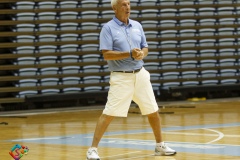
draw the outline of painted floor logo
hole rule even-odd
[[[21,158],[28,153],[29,149],[27,146],[23,146],[23,145],[16,144],[16,145],[12,147],[10,152],[9,153],[14,159],[15,160],[20,160],[20,158]],[[14,153],[15,151],[15,155]]]

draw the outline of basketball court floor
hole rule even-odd
[[[218,99],[202,101],[159,102],[160,114],[162,121],[163,138],[167,144],[178,152],[176,156],[153,156],[155,143],[153,134],[150,127],[146,116],[141,116],[138,108],[133,104],[129,111],[128,118],[115,118],[110,125],[99,146],[99,154],[102,160],[130,160],[134,159],[141,160],[213,160],[217,159],[230,160],[240,160],[240,98],[231,98],[229,99]],[[87,107],[73,107],[57,109],[52,109],[24,111],[0,112],[0,160],[13,160],[9,153],[10,152],[17,154],[17,150],[13,148],[16,144],[26,146],[30,149],[27,155],[23,155],[21,159],[26,160],[86,160],[86,152],[91,143],[93,134],[97,120],[101,113],[104,106],[89,106]]]

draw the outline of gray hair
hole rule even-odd
[[[112,7],[118,3],[118,0],[111,0],[111,5]]]

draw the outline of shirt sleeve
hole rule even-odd
[[[148,46],[146,39],[146,37],[143,29],[141,25],[140,27],[140,30],[142,35],[141,42],[141,50],[143,48],[147,48]]]
[[[100,51],[105,50],[113,50],[113,39],[112,37],[110,28],[108,26],[104,26],[101,31],[100,34],[100,47],[99,49]]]

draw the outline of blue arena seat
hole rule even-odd
[[[61,23],[59,27],[59,30],[64,31],[62,30],[70,31],[79,30],[80,28],[79,24],[74,22],[68,22],[66,23]]]
[[[42,86],[54,86],[59,84],[59,78],[44,78],[40,80],[39,84]]]
[[[180,75],[180,72],[166,72],[162,73],[162,79],[178,79]]]
[[[59,4],[59,8],[78,8],[79,4],[80,3],[76,0],[71,0],[67,1],[61,1]]]
[[[40,12],[39,14],[38,12],[36,19],[41,20],[54,20],[58,18],[57,15],[57,13],[55,12]]]
[[[100,76],[86,76],[84,77],[83,78],[83,82],[84,84],[93,83],[98,83],[102,82],[102,77]]]
[[[44,35],[39,35],[38,37],[38,41],[41,42],[54,42],[58,41],[58,36],[53,34],[42,34]]]
[[[196,29],[184,29],[179,31],[179,36],[182,37],[195,37],[197,33]]]
[[[18,70],[13,74],[16,76],[34,76],[38,75],[38,69],[36,68],[22,68]]]
[[[56,31],[58,29],[58,25],[57,24],[49,23],[42,23],[37,26],[37,31]]]
[[[36,64],[36,57],[19,57],[21,58],[17,58],[14,62],[14,65],[32,65]]]
[[[35,53],[35,46],[20,46],[22,47],[17,47],[13,50],[12,51],[13,54],[31,54]]]
[[[16,97],[19,98],[25,98],[25,96],[30,95],[37,95],[38,93],[38,91],[34,90],[28,90],[24,91],[21,91],[17,93]]]
[[[196,16],[197,10],[194,8],[180,8],[178,11],[178,15],[181,16]]]
[[[217,50],[215,49],[202,49],[204,50],[200,50],[199,53],[200,57],[213,57],[217,55]]]
[[[62,84],[64,85],[68,84],[66,85],[71,85],[69,84],[73,85],[77,84],[81,84],[82,82],[80,77],[65,77],[63,78],[62,79]]]
[[[154,6],[158,5],[158,0],[139,0],[139,5],[142,6]]]
[[[81,59],[83,62],[95,62],[102,61],[103,60],[101,55],[99,54],[85,54],[87,55],[83,55]]]
[[[69,19],[73,20],[78,19],[81,17],[78,12],[72,11],[62,11],[61,13],[60,11],[59,18],[60,19],[65,20],[69,20]]]
[[[176,30],[162,30],[161,32],[160,30],[160,35],[158,36],[163,37],[177,37],[178,33],[178,31]]]
[[[187,78],[185,79],[192,78],[197,78],[199,74],[199,72],[197,71],[191,70],[193,71],[183,71],[181,74],[181,78]]]
[[[218,75],[218,71],[216,70],[210,70],[206,69],[208,70],[202,70],[200,76],[203,77],[207,77],[205,78],[212,77],[217,77]]]
[[[53,53],[58,52],[58,47],[54,45],[42,45],[44,46],[39,46],[37,52],[41,54],[48,53]]]
[[[201,36],[212,36],[216,35],[216,31],[217,33],[216,29],[212,28],[201,28],[200,30],[199,28],[198,35]]]
[[[182,81],[182,86],[195,86],[199,85],[200,82],[198,81],[184,81],[183,83]]]
[[[198,55],[198,51],[196,50],[181,50],[180,53],[180,57],[197,57]]]
[[[176,51],[165,51],[161,52],[161,57],[164,58],[177,58],[178,56],[178,52]]]
[[[80,6],[83,8],[91,7],[95,8],[99,6],[99,1],[97,0],[81,0],[80,2]]]
[[[180,62],[180,67],[183,68],[193,68],[193,69],[198,67],[198,61],[194,60],[184,60]]]
[[[76,74],[81,73],[82,70],[81,69],[79,66],[65,66],[63,67],[62,68],[61,73],[64,74]]]
[[[40,75],[54,75],[59,74],[59,68],[57,67],[44,67],[46,68],[41,68],[39,72]]]
[[[57,2],[53,1],[41,1],[43,2],[38,2],[37,4],[37,8],[42,9],[52,9],[57,8]]]
[[[60,36],[59,40],[62,41],[79,41],[81,38],[80,39],[79,34],[75,34],[73,33],[71,34],[68,33],[64,34],[60,35]]]
[[[45,89],[41,90],[41,94],[56,94],[60,93],[60,89],[56,89],[52,88],[54,89]]]
[[[35,8],[35,2],[25,1],[21,1],[19,2],[13,3],[12,5],[12,9],[30,9],[28,10],[33,9]]]
[[[60,57],[60,62],[63,63],[75,63],[80,62],[80,57],[77,55],[65,55]]]
[[[143,17],[149,17],[147,18],[154,17],[158,17],[159,15],[159,10],[157,9],[144,9],[142,10],[141,11],[140,16]]]
[[[20,36],[16,36],[12,41],[16,43],[31,43],[32,41],[32,43],[36,41],[36,37],[35,36],[27,35],[18,35]]]
[[[38,58],[38,63],[41,64],[54,64],[58,63],[58,57],[56,56],[42,56]]]
[[[20,20],[27,21],[31,21],[35,20],[36,14],[33,12],[25,12],[21,13],[18,13],[12,17],[12,20],[17,21],[22,21]]]
[[[218,65],[217,60],[215,59],[203,59],[205,60],[200,60],[199,65],[201,67],[207,67],[205,68],[210,67],[214,67]]]
[[[36,30],[36,28],[35,24],[28,23],[24,23],[22,24],[18,24],[12,27],[12,31],[15,32],[32,32]]]
[[[24,79],[18,80],[15,84],[16,87],[31,87],[38,86],[38,80],[36,79],[30,78],[32,79]]]
[[[63,93],[77,93],[82,91],[82,89],[78,87],[67,87],[69,88],[64,88],[63,91]]]

